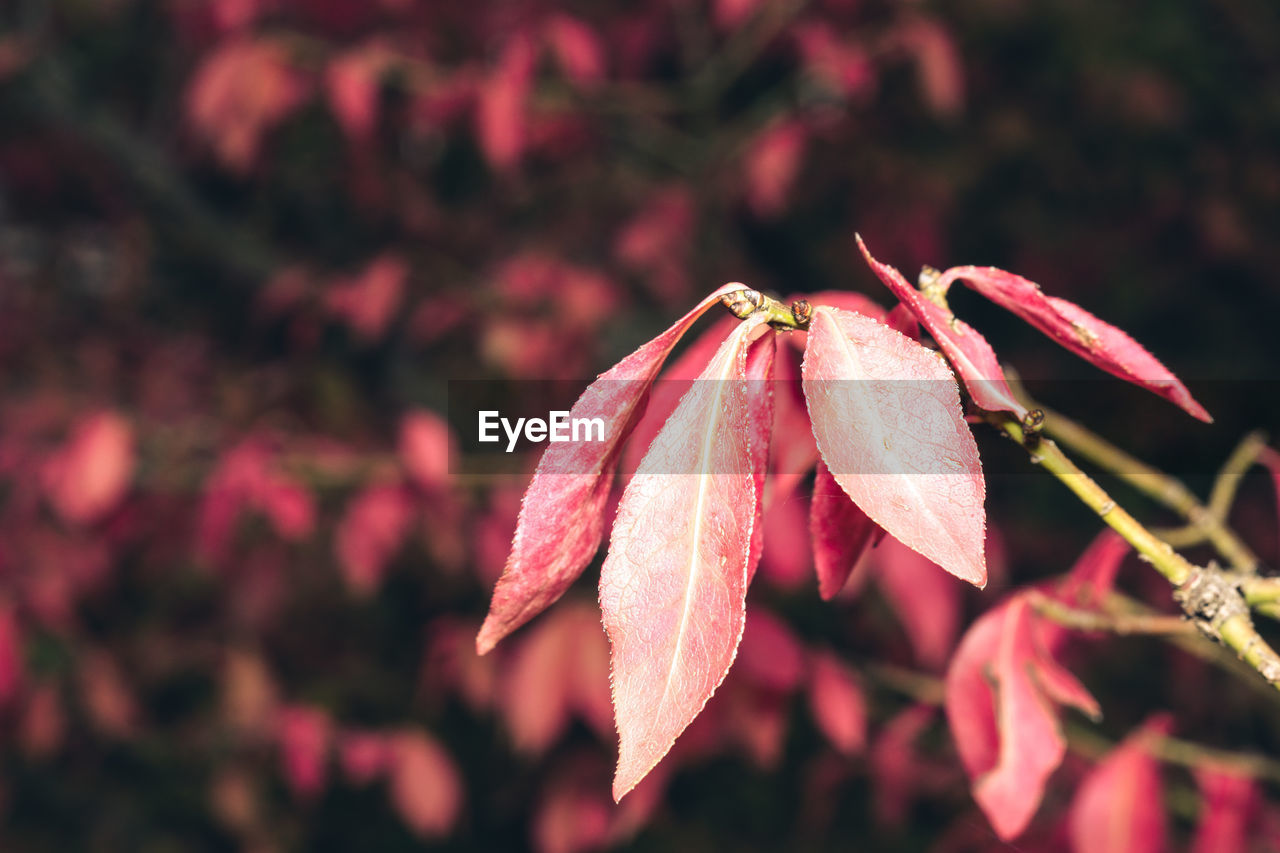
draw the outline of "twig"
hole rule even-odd
[[[1120,635],[1192,635],[1196,633],[1195,627],[1183,617],[1160,614],[1136,613],[1109,613],[1076,608],[1037,592],[1031,592],[1027,599],[1039,614],[1058,624],[1075,630],[1108,632]]]
[[[1175,587],[1175,598],[1204,634],[1227,645],[1274,687],[1280,691],[1280,657],[1254,628],[1244,596],[1229,574],[1215,567],[1196,567],[1154,534],[1114,501],[1103,489],[1077,466],[1052,440],[1041,439],[1028,449],[1032,460],[1061,481],[1101,518],[1131,544],[1139,554]],[[992,412],[987,415],[988,420],[1016,443],[1025,447],[1022,423],[1007,412]]]

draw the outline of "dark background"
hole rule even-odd
[[[1182,378],[1218,420],[1206,427],[1145,392],[1103,376],[973,293],[955,291],[952,305],[1046,401],[1201,488],[1246,430],[1280,428],[1274,369],[1280,362],[1280,13],[1266,0],[1105,3],[640,0],[604,3],[306,0],[11,0],[0,6],[0,596],[14,626],[0,728],[0,843],[7,849],[409,849],[426,841],[454,849],[574,849],[555,829],[617,820],[607,799],[609,736],[578,720],[533,750],[513,749],[507,718],[561,688],[554,672],[513,694],[514,652],[476,663],[467,646],[505,554],[522,478],[448,478],[442,432],[428,451],[405,449],[405,415],[446,412],[448,379],[496,380],[518,389],[594,377],[728,279],[781,294],[855,288],[886,304],[889,296],[855,253],[854,232],[911,279],[922,265],[990,264],[1017,272],[1130,332]],[[994,843],[956,768],[944,725],[931,722],[900,813],[885,804],[882,762],[835,759],[792,696],[777,758],[753,761],[732,739],[676,773],[635,849],[977,848]],[[1248,748],[1277,735],[1255,693],[1196,674],[1153,641],[1132,640],[1076,668],[1107,709],[1106,733],[1117,739],[1153,708],[1177,708],[1183,728],[1219,745]],[[1015,583],[1063,572],[1097,529],[1089,513],[980,427],[991,506]],[[756,590],[805,643],[830,645],[855,664],[919,666],[877,594],[828,606],[806,585]],[[137,453],[119,498],[89,517],[60,509],[44,474],[86,416],[104,410],[124,418]],[[198,545],[218,466],[245,440],[266,448],[242,515],[215,548]],[[366,785],[341,756],[354,731],[425,738],[427,758]],[[1276,563],[1275,513],[1266,477],[1246,481],[1237,521],[1266,560]],[[367,544],[385,516],[396,516],[369,586],[349,581],[339,531]],[[871,689],[872,744],[904,696]],[[373,482],[394,494],[344,529],[351,502]],[[272,511],[299,499],[312,521],[292,528]],[[1128,586],[1162,598],[1133,565]],[[591,604],[593,569],[570,597]],[[995,593],[964,599],[970,616],[991,604]],[[1195,813],[1170,806],[1180,832]]]

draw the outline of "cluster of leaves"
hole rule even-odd
[[[5,848],[280,849],[320,845],[413,849],[425,839],[467,848],[575,851],[622,845],[847,848],[850,837],[890,846],[980,850],[1017,833],[1021,845],[1123,849],[1193,834],[1199,850],[1240,849],[1275,825],[1257,766],[1193,756],[1194,777],[1169,762],[1168,721],[1145,713],[1168,704],[1178,733],[1241,749],[1276,738],[1256,698],[1192,657],[1112,641],[1103,656],[1041,615],[1045,598],[1088,609],[1108,590],[1124,548],[1103,538],[1067,573],[1064,558],[1092,535],[1027,482],[1018,491],[1037,527],[905,522],[900,503],[936,508],[930,500],[858,488],[867,455],[925,440],[923,428],[851,436],[839,397],[811,424],[803,384],[915,364],[937,421],[952,429],[967,502],[981,504],[976,455],[948,367],[915,342],[932,337],[981,407],[1016,407],[972,330],[877,264],[899,305],[890,311],[852,292],[855,223],[882,254],[913,265],[953,256],[1002,262],[1111,317],[1152,310],[1173,330],[1229,312],[1240,346],[1263,347],[1266,311],[1162,299],[1225,267],[1242,304],[1267,305],[1276,182],[1268,110],[1243,97],[1270,73],[1268,54],[1235,72],[1227,60],[1266,42],[1266,26],[1244,27],[1244,50],[1169,9],[1131,20],[1111,6],[946,9],[892,2],[653,0],[612,4],[422,0],[58,0],[0,7],[0,721],[0,834]],[[458,478],[441,377],[574,380],[623,357],[715,282],[740,279],[762,290],[806,290],[816,311],[803,364],[800,333],[727,317],[696,335],[696,310],[624,364],[655,385],[628,441],[611,443],[591,477],[556,495],[571,511],[516,543],[542,574],[537,583],[499,582],[518,524],[525,478]],[[682,656],[670,636],[636,637],[625,615],[638,595],[651,607],[678,584],[680,563],[654,551],[653,531],[690,517],[688,493],[654,489],[648,450],[683,444],[668,423],[717,435],[700,463],[735,478],[708,480],[705,502],[734,557],[734,583],[699,595],[732,594],[724,625],[696,622],[718,663]],[[1202,414],[1177,383],[1080,310],[1011,277],[962,266],[934,281],[967,283],[1097,364]],[[608,795],[619,735],[610,694],[610,640],[631,662],[619,793],[654,768],[618,805]],[[617,503],[626,525],[605,565],[607,637],[586,570]],[[1138,335],[1176,363],[1222,364],[1228,354],[1173,346],[1152,319]],[[664,707],[649,689],[654,651],[689,668]],[[1054,706],[1106,711],[1107,744]],[[895,355],[883,362],[844,358],[850,333]],[[563,592],[561,603],[481,657],[485,647]],[[617,413],[637,400],[595,397],[615,428]],[[1119,288],[1136,269],[1169,289]],[[679,394],[708,369],[743,382],[694,383],[700,394]],[[1013,359],[1033,372],[1054,366],[1036,350]],[[1222,67],[1222,92],[1194,69]],[[1192,183],[1174,179],[1188,161],[1203,170]],[[1123,795],[1143,808],[1107,811]]]

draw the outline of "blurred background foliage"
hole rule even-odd
[[[903,271],[972,263],[1013,269],[1132,333],[1186,381],[1219,421],[1209,428],[1094,372],[971,294],[952,303],[1047,400],[1201,487],[1244,430],[1277,426],[1274,366],[1280,363],[1280,10],[1263,0],[877,2],[872,0],[618,0],[606,3],[402,0],[9,0],[0,7],[0,837],[5,849],[539,849],[964,849],[995,845],[954,759],[928,684],[899,676],[940,671],[960,623],[923,652],[909,625],[976,615],[995,598],[949,590],[925,605],[877,592],[820,604],[805,556],[776,545],[753,596],[777,642],[756,645],[766,663],[725,686],[716,717],[651,788],[616,808],[606,799],[612,748],[605,659],[589,581],[493,656],[476,660],[470,643],[513,530],[522,478],[454,478],[446,379],[583,380],[606,368],[727,279],[783,294],[852,288],[889,302],[854,250],[853,232]],[[1079,663],[1116,739],[1154,707],[1177,707],[1181,726],[1224,747],[1280,743],[1255,694],[1151,642],[1129,641]],[[1009,577],[1018,582],[1062,572],[1093,535],[1090,515],[980,430]],[[866,682],[871,741],[843,741],[805,711],[806,658],[833,648]],[[1247,481],[1238,521],[1275,565],[1275,516],[1263,479]],[[1028,849],[1049,846],[1064,804],[1058,793]],[[1190,832],[1196,805],[1172,795],[1174,828]],[[772,525],[805,522],[793,507]]]

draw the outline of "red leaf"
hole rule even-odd
[[[1042,680],[1042,670],[1049,669],[1056,684],[1076,683],[1070,694],[1090,698],[1089,712],[1097,710],[1087,692],[1039,650],[1030,608],[1023,596],[1015,596],[982,616],[967,632],[953,658],[946,678],[945,705],[952,734],[961,759],[973,783],[973,795],[1002,840],[1011,840],[1023,831],[1039,805],[1047,779],[1060,764],[1065,751],[1065,741]]]
[[[794,493],[780,498],[777,489],[778,481],[775,477],[773,495],[757,529],[762,540],[761,571],[770,584],[778,589],[793,590],[807,583],[813,574],[811,550],[805,536],[808,528],[809,502],[806,496]]]
[[[689,389],[692,382],[700,375],[719,347],[740,321],[731,314],[720,318],[708,329],[689,344],[662,374],[660,379],[654,383],[643,413],[630,436],[622,455],[621,467],[625,476],[635,471],[654,438],[676,408],[681,398]]]
[[[1166,735],[1170,730],[1170,720],[1163,714],[1147,722],[1140,730],[1126,739],[1098,764],[1082,782],[1072,802],[1069,820],[1073,850],[1083,853],[1159,853],[1167,848],[1163,796],[1158,763],[1148,752],[1146,741],[1154,735]]]
[[[325,80],[330,107],[350,140],[361,146],[371,141],[377,125],[381,79],[388,66],[394,62],[394,56],[380,46],[374,44],[345,53],[330,61],[326,69]]]
[[[445,749],[423,732],[407,731],[393,737],[388,747],[390,754],[390,796],[397,811],[409,828],[420,837],[432,838],[447,835],[455,823],[461,807],[463,792],[459,772]]]
[[[398,447],[400,459],[409,476],[422,488],[429,492],[438,490],[448,482],[451,460],[456,452],[454,441],[446,421],[426,409],[406,413],[401,420]]]
[[[495,591],[488,616],[476,640],[477,651],[483,655],[500,640],[556,600],[572,584],[593,557],[601,540],[605,505],[611,488],[618,452],[642,411],[647,391],[674,345],[697,318],[723,295],[743,288],[734,282],[719,288],[662,334],[647,343],[598,378],[571,407],[570,418],[601,418],[605,425],[603,441],[550,443],[524,496],[511,553]]]
[[[955,643],[961,616],[961,591],[955,580],[939,570],[938,565],[889,536],[874,552],[873,563],[879,585],[904,626],[917,659],[927,668],[939,668],[944,665]]]
[[[613,795],[619,800],[663,757],[721,683],[735,657],[745,622],[745,596],[755,505],[754,454],[767,453],[768,448],[750,445],[751,411],[745,380],[747,352],[752,336],[768,330],[761,315],[745,320],[727,339],[656,438],[622,497],[600,583],[600,605],[611,644],[614,709],[621,744]]]
[[[1249,830],[1261,801],[1259,787],[1254,779],[1224,766],[1201,765],[1193,770],[1202,798],[1200,814],[1191,848],[1191,853],[1226,853],[1248,850]]]
[[[352,592],[360,596],[369,596],[380,585],[387,563],[399,549],[407,533],[413,514],[413,507],[408,496],[399,485],[371,485],[351,500],[337,530],[335,547],[345,580]]]
[[[346,322],[360,339],[372,343],[382,338],[401,305],[409,270],[404,260],[395,254],[385,254],[370,262],[363,271],[353,278],[333,285],[326,294],[326,306],[331,313]]]
[[[0,597],[0,708],[4,707],[16,693],[23,678],[24,669],[22,649],[22,637],[13,604],[5,597]]]
[[[602,738],[609,739],[613,730],[608,681],[608,650],[596,608],[571,602],[559,607],[525,636],[512,657],[503,682],[502,712],[516,749],[535,754],[545,752],[560,736],[575,713],[589,723]]]
[[[981,335],[946,309],[936,304],[907,282],[900,272],[892,266],[879,262],[872,256],[859,235],[857,241],[865,259],[880,279],[926,328],[945,354],[977,405],[989,411],[1009,411],[1021,418],[1027,413],[1026,408],[1015,399],[993,350]]]
[[[835,480],[865,513],[891,535],[959,577],[980,587],[987,581],[984,555],[985,487],[975,442],[963,418],[954,377],[939,356],[907,337],[868,317],[838,309],[821,307],[814,310],[803,366],[803,385],[817,444]]]
[[[749,427],[748,438],[752,452],[753,467],[752,471],[755,501],[750,549],[747,566],[747,583],[750,584],[764,555],[765,538],[764,505],[765,487],[775,415],[772,377],[777,348],[777,334],[767,333],[751,344],[747,352],[745,372]]]
[[[854,504],[831,475],[825,464],[818,462],[810,510],[810,528],[820,595],[825,600],[831,600],[844,588],[854,568],[865,553],[882,539],[885,533]]]
[[[559,13],[552,16],[546,24],[546,37],[551,49],[565,74],[574,84],[585,90],[593,90],[604,77],[605,69],[604,49],[600,39],[593,29],[580,20],[565,14]]]
[[[823,651],[815,654],[812,659],[809,686],[809,705],[816,725],[838,751],[846,755],[854,755],[864,750],[867,733],[867,710],[865,697],[852,671],[831,653]]]
[[[799,361],[795,346],[798,341],[802,347],[807,337],[800,332],[782,335],[780,340],[793,346],[783,346],[775,362],[776,379],[775,384],[773,437],[769,463],[773,484],[770,498],[773,503],[787,500],[808,472],[818,462],[818,454],[802,390]]]
[[[1105,371],[1145,388],[1177,405],[1201,421],[1212,422],[1211,417],[1172,372],[1123,331],[1101,320],[1069,301],[1045,295],[1037,284],[1014,274],[991,267],[962,266],[947,270],[938,281],[940,289],[959,279],[986,297],[1019,316],[1070,351]]]
[[[302,798],[311,798],[319,794],[326,782],[329,750],[333,735],[331,721],[327,713],[319,709],[305,706],[290,706],[279,710],[277,725],[284,774],[295,794]]]
[[[480,146],[491,164],[498,170],[509,170],[517,164],[525,148],[527,140],[525,102],[532,84],[536,58],[536,51],[532,39],[524,32],[511,37],[504,46],[496,66],[481,88],[477,117]]]
[[[958,51],[950,34],[937,22],[920,17],[903,27],[898,34],[904,46],[914,57],[917,64],[921,91],[932,112],[942,118],[954,117],[964,106],[964,74]]]
[[[290,66],[287,48],[281,42],[235,37],[224,40],[203,61],[192,77],[188,94],[188,108],[192,124],[208,138],[215,152],[224,165],[238,172],[246,172],[256,159],[262,135],[300,105],[307,95],[308,82]]]
[[[387,768],[391,758],[388,739],[379,733],[364,731],[351,731],[342,733],[339,742],[339,757],[346,778],[351,784],[359,786],[367,785],[383,774]]]
[[[747,201],[752,210],[761,217],[771,217],[782,211],[800,168],[808,133],[804,125],[798,121],[786,121],[767,129],[752,141],[745,155],[744,171]]]
[[[83,417],[75,424],[65,445],[46,463],[42,473],[45,490],[51,504],[63,519],[74,524],[87,524],[99,519],[117,505],[128,488],[135,464],[134,435],[129,423],[114,412],[100,412]]]
[[[1120,535],[1110,528],[1104,528],[1077,560],[1058,587],[1056,594],[1072,605],[1081,606],[1099,606],[1113,590],[1118,572],[1131,547]]]
[[[793,633],[775,616],[763,609],[752,607],[747,614],[745,627],[738,653],[740,674],[755,686],[781,693],[788,693],[798,686],[803,676],[804,664],[803,648]]]

